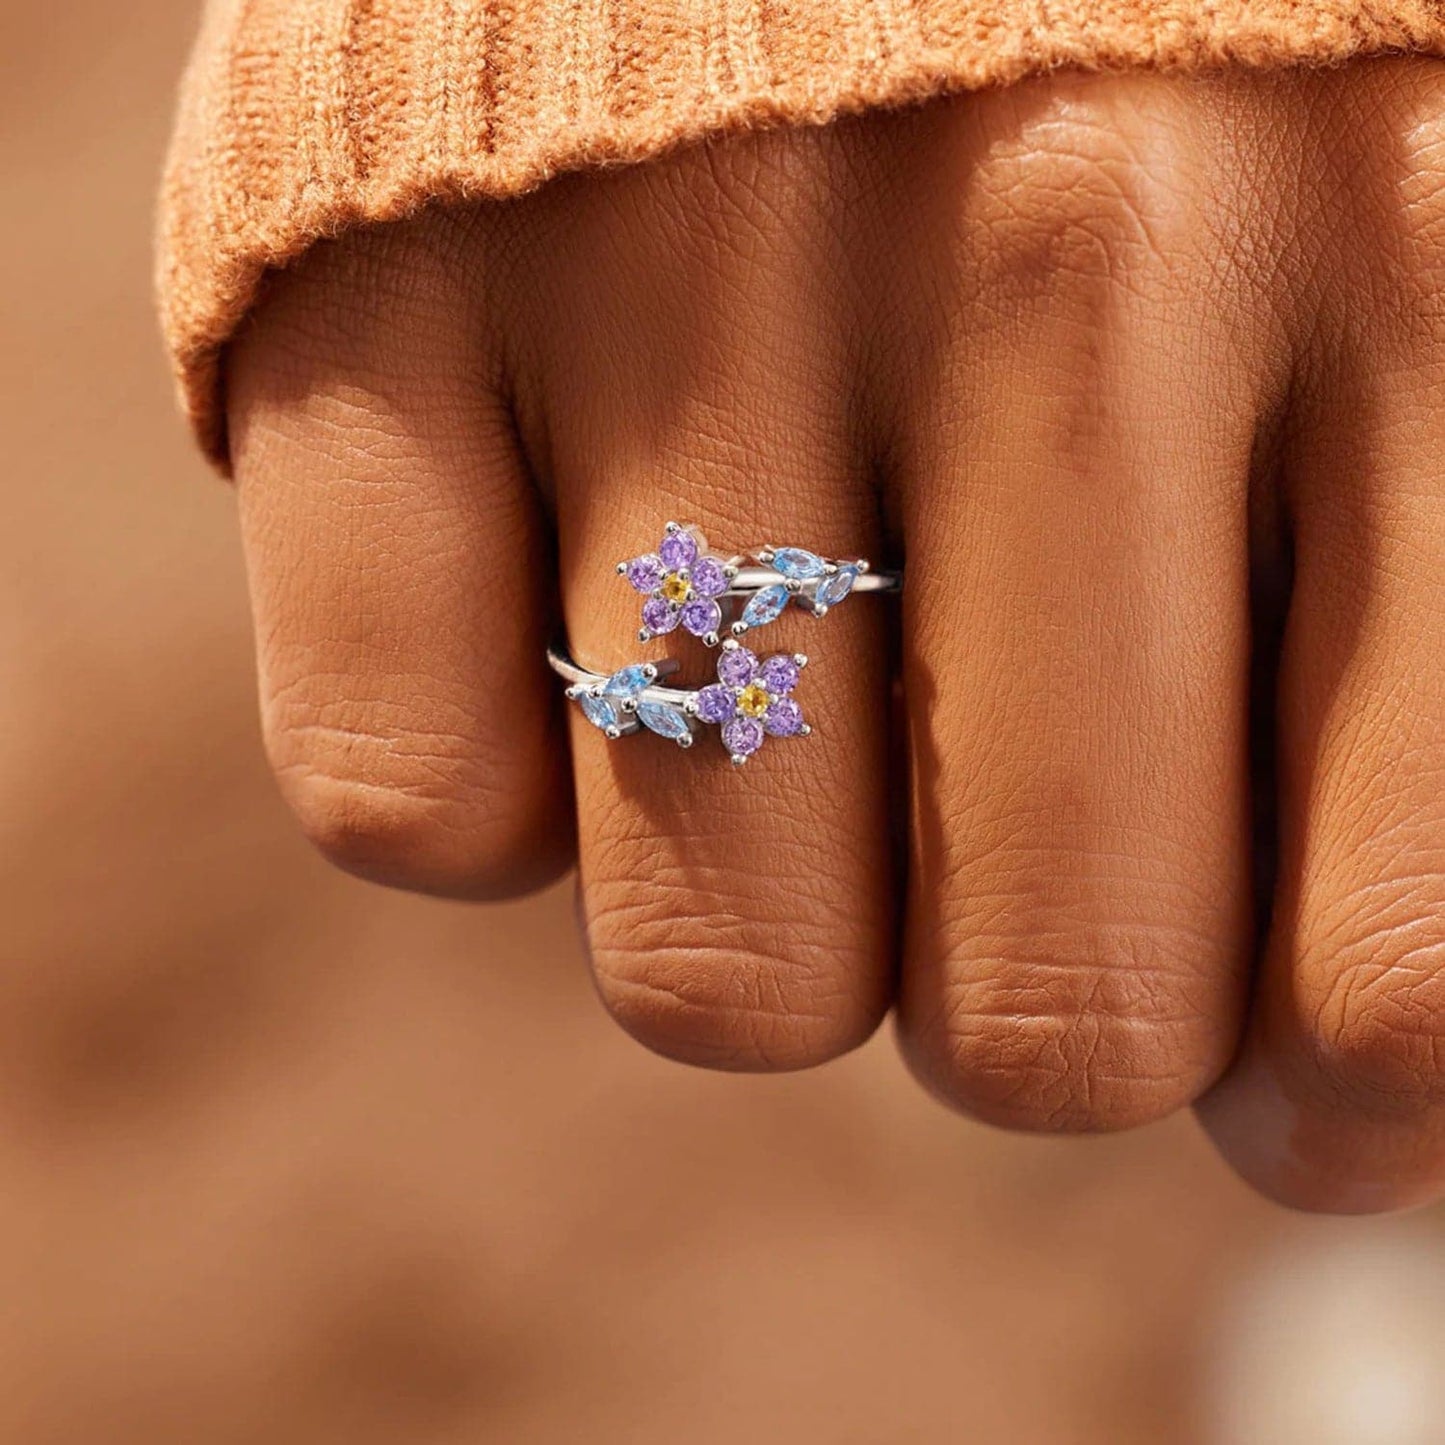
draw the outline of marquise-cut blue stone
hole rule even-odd
[[[675,707],[663,704],[641,703],[638,708],[637,716],[644,726],[663,737],[676,740],[689,735],[691,730],[685,716]]]
[[[629,697],[641,691],[649,685],[649,675],[645,664],[634,664],[623,668],[611,675],[603,686],[603,694],[608,697]]]
[[[789,595],[787,588],[782,584],[774,584],[759,591],[749,600],[740,619],[749,627],[759,627],[775,621],[787,606]]]
[[[775,550],[772,566],[790,580],[805,581],[824,575],[826,565],[822,558],[811,552],[800,548],[785,547]]]
[[[592,724],[602,730],[617,726],[619,722],[617,712],[613,704],[604,698],[595,698],[584,693],[577,699],[584,714]]]
[[[856,567],[846,565],[840,567],[837,572],[825,578],[816,589],[815,602],[831,608],[844,600],[853,589],[859,573]]]

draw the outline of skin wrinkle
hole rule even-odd
[[[298,775],[304,782],[321,781],[339,784],[349,792],[360,794],[371,793],[385,798],[452,803],[450,796],[429,791],[419,783],[409,785],[374,781],[357,777],[354,769],[340,767],[336,772],[328,771],[311,761],[276,764],[276,771],[283,779],[287,774]],[[447,828],[444,819],[439,826]],[[372,832],[370,827],[361,831]]]
[[[464,762],[470,759],[454,754],[394,746],[399,743],[420,742],[422,736],[412,733],[399,733],[390,737],[379,731],[366,731],[334,725],[316,723],[288,726],[287,732],[294,738],[318,737],[324,740],[335,740],[347,748],[358,742],[380,744],[386,753],[405,757],[409,760],[436,764]],[[425,735],[436,741],[445,741],[448,735],[433,732]],[[450,741],[468,743],[470,739],[457,735],[451,735]]]
[[[1445,981],[1441,967],[1445,939],[1439,936],[1402,947],[1401,931],[1411,927],[1408,913],[1405,922],[1391,924],[1379,917],[1370,932],[1353,937],[1348,950],[1335,950],[1335,973],[1310,1025],[1322,1066],[1347,1088],[1360,1088],[1385,1097],[1400,1107],[1432,1104],[1445,1098],[1445,1085],[1415,1062],[1423,1046],[1432,1064],[1445,1024]],[[1439,933],[1434,910],[1414,915],[1414,930]]]
[[[1031,1016],[1000,1033],[964,1027],[967,1017],[955,1013],[948,1018],[946,1035],[957,1054],[956,1067],[970,1079],[969,1104],[988,1121],[1027,1131],[1097,1132],[1137,1126],[1174,1110],[1180,1100],[1205,1087],[1218,1069],[1211,1062],[1191,1070],[1181,1066],[1181,1052],[1157,1030],[1151,1030],[1145,1047],[1117,1046],[1117,1035],[1133,1032],[1116,1016],[1083,1011],[1059,1018]],[[1112,1062],[1101,1067],[1101,1054]]]
[[[1112,996],[1111,1012],[1147,1023],[1188,1016],[1197,1025],[1207,1012],[1197,970],[1171,967],[1168,960],[1176,956],[1180,939],[1152,928],[1132,929],[1117,926],[1096,930],[1055,925],[1021,940],[1015,935],[979,934],[971,936],[973,968],[953,981],[954,992],[976,1001],[979,1012],[987,1012],[985,1000],[1008,999],[1015,1011],[1029,997],[1048,1004],[1051,1013],[1067,1009],[1088,1010],[1106,987]]]
[[[664,935],[659,944],[668,942],[665,925],[672,919],[693,919],[710,928],[719,919],[734,915],[731,899],[745,909],[752,901],[733,870],[719,866],[709,871],[703,868],[670,866],[663,859],[658,877],[642,899],[633,900],[637,890],[628,888],[626,882],[590,884],[598,906],[590,926],[598,938],[605,935],[609,919],[615,919],[627,909],[626,924],[635,928],[645,919],[655,919]],[[778,922],[752,923],[755,932],[789,938],[823,959],[845,947],[822,922],[809,928],[803,906],[811,902],[817,915],[827,916],[827,905],[837,891],[837,880],[825,880],[801,885],[792,896],[793,910],[780,916]],[[652,951],[647,938],[639,937],[634,945],[640,955]],[[735,915],[745,919],[750,913],[744,912]]]
[[[736,951],[775,957],[791,972],[807,983],[818,978],[817,961],[828,959],[845,946],[822,926],[811,928],[798,918],[760,924],[751,910],[752,898],[743,895],[730,902],[728,892],[694,870],[680,871],[675,879],[664,869],[643,898],[617,887],[594,888],[588,925],[596,948],[611,935],[625,942],[617,947],[650,962],[662,950],[691,950],[691,940],[731,930]],[[721,870],[714,870],[720,884],[737,887],[737,880]],[[766,939],[766,947],[757,947],[754,939]],[[840,976],[847,976],[850,970],[839,970]],[[778,945],[792,943],[786,951]]]
[[[610,1006],[622,1007],[631,991],[664,997],[682,1005],[705,1026],[747,1015],[786,1025],[805,1023],[836,1024],[837,1014],[833,1009],[814,1010],[801,1006],[783,987],[779,971],[769,965],[778,961],[743,955],[750,967],[739,968],[739,954],[724,948],[691,947],[672,956],[670,968],[618,971],[608,966],[609,953],[599,951],[594,958],[600,987]],[[808,996],[811,1002],[832,1003],[837,1000],[825,993]],[[719,975],[729,986],[718,989]]]

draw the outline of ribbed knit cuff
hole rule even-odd
[[[159,283],[165,331],[187,411],[208,454],[224,466],[226,445],[219,359],[267,272],[354,223],[397,220],[434,199],[512,196],[562,170],[646,158],[684,140],[769,123],[820,123],[847,112],[1001,83],[1057,67],[1186,69],[1229,64],[1325,63],[1387,49],[1445,53],[1445,0],[210,0],[185,82],[162,195]]]

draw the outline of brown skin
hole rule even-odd
[[[392,885],[472,898],[514,893],[567,866],[573,855],[570,737],[584,912],[602,999],[629,1032],[666,1055],[723,1069],[798,1069],[856,1046],[894,1006],[905,1053],[930,1089],[981,1118],[1022,1130],[1117,1130],[1193,1105],[1234,1167],[1266,1195],[1306,1208],[1376,1211],[1445,1193],[1445,300],[1445,70],[1394,59],[1322,74],[1058,78],[828,128],[746,136],[620,172],[564,179],[521,201],[437,214],[319,248],[283,278],[231,354],[230,420],[257,624],[266,737],[280,783],[310,836],[341,866]],[[770,745],[738,776],[714,746],[683,755],[657,742],[612,746],[559,701],[541,654],[558,608],[578,654],[600,669],[667,649],[632,645],[637,600],[612,571],[673,517],[697,522],[722,550],[787,539],[833,554],[907,557],[903,608],[859,599],[816,627],[800,618],[773,628],[778,645],[815,654],[799,697],[818,726],[812,740]],[[684,650],[690,678],[706,676],[708,657]],[[907,706],[889,709],[894,670]]]

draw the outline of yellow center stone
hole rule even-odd
[[[661,593],[666,599],[674,604],[680,605],[688,599],[690,588],[688,582],[679,573],[671,573],[666,577],[661,585]]]
[[[766,688],[760,682],[753,682],[742,689],[737,698],[738,711],[744,715],[755,719],[764,716],[769,705],[769,695]]]

